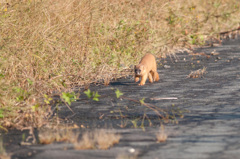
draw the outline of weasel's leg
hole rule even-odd
[[[145,85],[146,79],[147,81],[148,74],[146,74],[142,76],[141,81],[139,84],[140,85]]]
[[[135,82],[138,82],[139,81],[139,77],[137,76],[135,76]]]
[[[159,79],[159,75],[157,71],[156,71],[152,73],[154,74],[153,75],[154,81],[159,81],[160,77]]]
[[[148,78],[150,83],[154,82],[153,81],[153,79],[152,72],[149,72]]]

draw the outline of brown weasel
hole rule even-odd
[[[157,71],[157,66],[155,58],[152,54],[148,53],[143,57],[138,65],[136,65],[134,69],[135,73],[135,82],[138,82],[140,77],[141,77],[141,81],[140,81],[139,85],[144,85],[148,77],[150,83],[152,83],[154,81],[158,81],[159,79],[159,75]]]

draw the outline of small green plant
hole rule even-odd
[[[101,96],[97,93],[99,92],[93,92],[93,100],[95,101],[99,101],[99,99],[97,99]]]
[[[32,110],[35,112],[39,107],[41,105],[38,104],[36,104],[32,106]]]
[[[92,97],[92,100],[97,101],[99,101],[99,98],[100,96],[96,90],[96,92],[92,91],[91,92],[89,88],[87,91],[84,91],[84,95],[85,93],[90,100]]]
[[[23,143],[26,139],[25,133],[23,133],[22,136],[22,141]]]
[[[119,90],[118,88],[115,92],[117,98],[118,98],[124,94],[120,91]]]
[[[77,98],[75,92],[70,92],[72,93],[67,92],[63,92],[61,97],[64,101],[65,102],[69,104],[67,105],[71,105],[72,102],[76,101]]]
[[[8,132],[8,130],[4,127],[0,125],[0,129],[5,130],[3,131]]]
[[[29,85],[33,85],[33,81],[28,78],[27,80],[29,84]]]
[[[92,93],[89,88],[86,92],[85,90],[84,93],[88,96],[86,97],[90,98],[92,97]]]
[[[190,38],[189,43],[193,45],[200,44],[198,45],[203,45],[205,41],[204,40],[204,35],[190,35]]]
[[[146,114],[144,112],[143,118],[141,124],[141,126],[139,127],[141,127],[144,132],[145,130],[145,125],[144,127],[145,118]]]
[[[141,98],[143,99],[139,100],[142,106],[144,103],[146,102],[144,102],[145,98]]]
[[[165,19],[168,23],[169,25],[173,25],[177,22],[178,18],[170,8],[169,12],[169,16]]]
[[[4,110],[2,109],[0,109],[0,118],[4,118]]]
[[[45,93],[44,95],[44,100],[45,104],[50,104],[50,103],[53,99],[47,95]]]
[[[19,87],[15,87],[14,89],[17,94],[16,100],[19,102],[23,101],[27,98],[29,97],[30,93],[27,91]]]
[[[133,119],[135,120],[131,120],[132,125],[133,123],[134,128],[138,128],[138,123],[139,119]]]

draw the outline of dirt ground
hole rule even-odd
[[[223,158],[237,158],[240,154],[240,73],[240,40],[226,40],[222,45],[214,47],[207,47],[194,50],[192,54],[185,52],[176,54],[176,57],[169,57],[165,59],[158,60],[159,66],[158,72],[160,76],[160,81],[150,84],[148,81],[145,86],[138,86],[134,81],[133,77],[122,78],[112,82],[107,86],[102,85],[98,86],[90,85],[89,90],[100,93],[99,101],[95,101],[88,99],[81,89],[79,99],[70,106],[76,114],[73,114],[66,106],[60,105],[59,117],[75,123],[79,126],[79,132],[96,129],[109,129],[113,130],[121,135],[120,142],[107,150],[74,150],[72,143],[55,143],[47,145],[42,145],[38,144],[29,146],[20,146],[23,134],[28,132],[11,131],[7,134],[1,133],[3,140],[3,144],[7,152],[12,154],[12,158],[34,158],[38,159],[71,158],[137,158],[172,159],[179,158],[188,159]],[[156,134],[159,134],[162,123],[164,126],[164,131],[168,136],[166,142],[156,143]],[[160,115],[166,115],[159,110],[165,110],[170,116],[171,120],[167,123],[163,121]],[[117,89],[123,93],[122,97],[116,98],[115,92]],[[140,99],[156,109],[152,109],[138,102]],[[196,74],[196,70],[200,70]]]

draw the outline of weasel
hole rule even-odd
[[[159,75],[157,71],[157,66],[155,58],[152,54],[148,53],[143,57],[138,65],[135,65],[134,71],[135,73],[135,82],[138,82],[141,77],[141,80],[139,84],[137,85],[145,85],[145,83],[148,77],[150,83],[152,83],[154,81],[158,81],[159,79]]]

